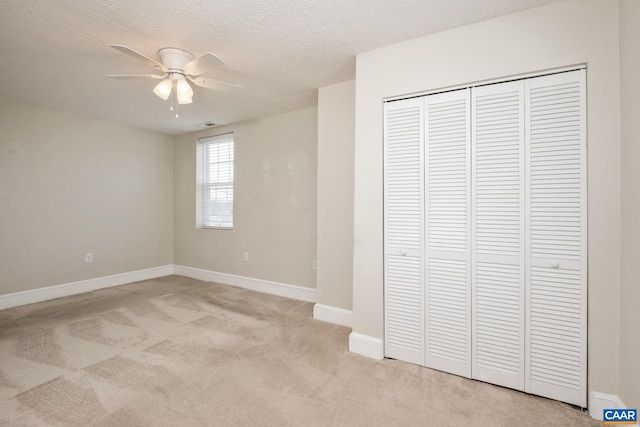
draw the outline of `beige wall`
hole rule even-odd
[[[0,97],[0,295],[164,265],[172,263],[173,186],[172,137],[71,113]],[[94,262],[88,265],[84,262],[85,252],[93,252]]]
[[[175,189],[175,211],[174,256],[175,264],[306,287],[315,288],[316,279],[312,264],[316,254],[316,175],[317,153],[317,108],[314,107],[176,137],[174,147]],[[196,140],[200,137],[234,132],[235,148],[234,230],[197,229],[195,224],[196,188]],[[243,251],[249,251],[249,262],[243,262]]]
[[[638,77],[640,66],[640,3],[636,0],[621,0],[620,5],[621,110],[622,164],[621,178],[622,216],[622,246],[620,313],[621,332],[620,337],[620,397],[629,408],[640,408],[640,402],[640,220],[640,127],[638,123],[640,116],[640,81]]]
[[[588,117],[589,279],[589,389],[616,394],[618,390],[618,348],[620,281],[620,208],[619,178],[620,168],[618,21],[617,2],[606,0],[569,0],[393,45],[357,56],[356,105],[354,272],[353,332],[377,338],[383,338],[382,173],[382,98],[389,97],[583,63],[587,64]]]
[[[353,252],[353,174],[355,131],[355,81],[353,80],[318,89],[318,155],[317,188],[317,258],[318,262],[316,303],[351,310],[352,306]]]

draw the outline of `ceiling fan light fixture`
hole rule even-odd
[[[188,97],[182,97],[178,96],[177,98],[178,100],[178,104],[182,105],[186,104],[190,104],[193,102],[192,98]]]
[[[173,83],[170,79],[165,79],[158,83],[153,90],[153,93],[157,95],[160,99],[167,100],[172,92]]]
[[[176,83],[176,93],[179,104],[188,104],[192,103],[193,91],[187,80],[183,77],[182,79],[178,79]]]

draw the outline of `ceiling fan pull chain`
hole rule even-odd
[[[170,111],[173,112],[174,110],[174,92],[173,89],[170,95]],[[176,118],[178,118],[178,114],[176,111]]]
[[[171,105],[172,103],[171,110],[169,111],[174,111],[173,105],[174,103],[174,97],[178,98],[177,97],[177,91],[172,91],[171,98]],[[179,119],[179,114],[177,111],[177,103],[175,108],[176,112],[175,117],[177,119]]]

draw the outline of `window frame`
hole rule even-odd
[[[197,162],[196,217],[196,228],[203,229],[232,230],[234,226],[235,180],[235,147],[234,134],[232,132],[223,134],[199,138],[197,142]],[[206,202],[212,189],[220,189],[227,192],[227,200],[230,192],[230,214],[226,216],[231,219],[225,219],[225,215],[220,213],[207,215],[206,211],[214,209],[219,204],[219,209],[224,210],[229,203],[213,202]],[[211,179],[211,165],[230,164],[230,181]],[[218,157],[217,161],[212,163],[210,159],[212,145],[219,146],[223,144],[231,144],[230,152],[227,148],[226,158],[222,160]],[[220,169],[217,174],[220,175]]]

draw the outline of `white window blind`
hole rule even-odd
[[[200,182],[199,225],[203,228],[218,228],[229,229],[233,228],[234,167],[234,146],[233,133],[199,139],[200,169]]]

